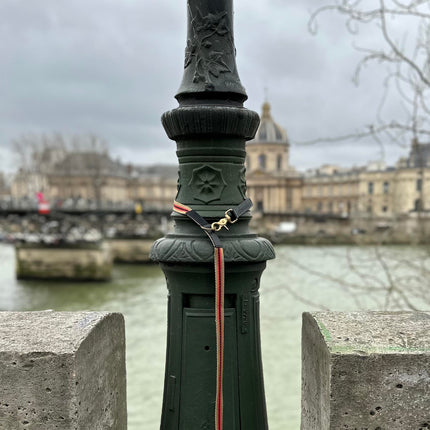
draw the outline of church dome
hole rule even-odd
[[[262,107],[262,112],[260,124],[254,139],[249,143],[288,143],[288,137],[286,131],[272,119],[271,112],[270,113],[271,107],[269,103],[265,102]]]

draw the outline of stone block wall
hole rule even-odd
[[[97,312],[47,312],[0,312],[0,429],[17,430],[127,430],[124,318],[119,314],[113,314]]]
[[[302,349],[302,430],[424,430],[430,428],[430,312],[360,312],[352,313],[330,312],[318,312],[303,314]]]

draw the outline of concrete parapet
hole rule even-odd
[[[0,312],[0,429],[15,430],[97,430],[101,429],[126,430],[127,424],[126,403],[125,352],[124,320],[122,315],[97,312]]]
[[[89,243],[81,245],[56,247],[52,246],[45,246],[38,244],[18,244],[16,247],[16,272],[18,279],[47,279],[82,280],[90,280],[101,281],[110,279],[112,270],[112,258],[108,247],[106,243],[96,244]]]
[[[430,428],[430,312],[421,313],[405,312],[361,312],[351,313],[331,312],[303,313],[302,344],[302,430],[424,430]]]
[[[110,239],[108,242],[114,262],[131,263],[152,263],[152,261],[149,257],[150,250],[153,243],[154,243],[154,239]]]

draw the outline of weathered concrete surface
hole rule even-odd
[[[5,430],[72,430],[96,430],[100,429],[127,430],[126,404],[125,351],[124,320],[122,315],[97,312],[47,312],[0,312],[0,429]]]
[[[108,242],[111,252],[112,257],[115,262],[131,263],[152,263],[152,261],[149,257],[150,250],[154,241],[153,239],[110,239]]]
[[[363,312],[351,313],[329,312],[303,313],[302,344],[302,430],[339,430],[343,429],[358,430],[422,430],[430,428],[430,313],[396,312]]]
[[[34,245],[16,245],[16,272],[18,279],[55,279],[78,280],[90,280],[101,281],[110,279],[112,270],[112,258],[107,244],[91,244],[73,247],[58,247]]]

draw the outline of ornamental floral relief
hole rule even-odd
[[[189,5],[188,5],[191,22],[191,38],[187,40],[187,46],[185,52],[185,60],[184,67],[187,68],[194,62],[194,68],[193,83],[205,82],[205,88],[209,90],[214,88],[214,78],[217,79],[222,73],[232,73],[234,66],[227,63],[224,59],[230,56],[235,57],[235,48],[232,33],[228,21],[228,14],[224,11],[217,13],[210,13],[203,17],[201,12],[197,7],[195,16],[193,14]]]
[[[221,170],[206,165],[201,167],[200,167],[193,170],[192,177],[188,185],[190,186],[194,199],[206,203],[206,204],[216,200],[219,200],[223,191],[227,184],[224,180]]]

